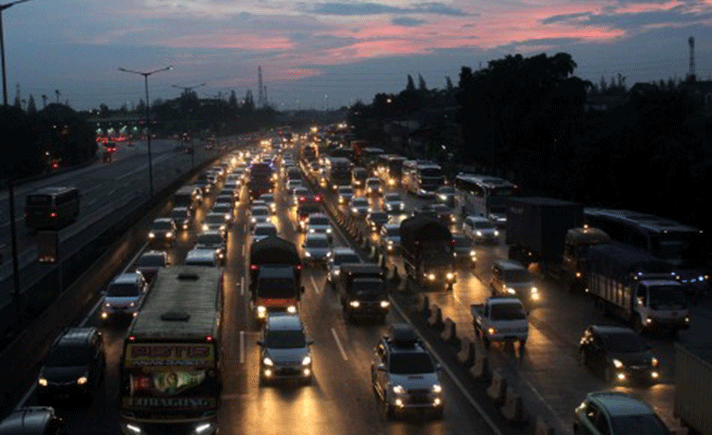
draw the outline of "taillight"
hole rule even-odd
[[[208,335],[207,337],[206,335],[206,341],[209,342],[213,342],[213,336]]]
[[[250,270],[259,270],[259,266],[255,264],[251,264],[250,266]]]
[[[51,212],[50,215],[50,217],[57,217],[57,213],[55,212]]]

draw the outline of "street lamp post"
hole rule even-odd
[[[17,245],[17,239],[15,219],[14,188],[15,165],[11,164],[10,172],[8,175],[8,198],[10,210],[11,248],[13,271],[13,297],[15,301],[17,314],[17,324],[18,332],[22,325],[22,309],[20,299],[20,292],[19,271]],[[0,54],[2,70],[3,100],[3,108],[8,107],[4,45],[4,33],[2,23],[2,12],[14,5],[25,2],[30,0],[19,0],[6,4],[0,5]]]
[[[130,70],[123,68],[118,68],[120,71],[140,75],[144,77],[145,84],[146,104],[147,144],[149,164],[149,175],[150,197],[153,200],[154,192],[153,186],[152,165],[151,140],[150,117],[150,109],[148,85],[147,79],[151,75],[159,72],[173,69],[173,66],[169,66],[148,72],[142,72]]]

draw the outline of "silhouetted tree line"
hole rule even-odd
[[[356,135],[388,148],[389,137],[382,132],[382,126],[389,121],[404,118],[427,119],[426,113],[438,105],[442,107],[455,102],[463,139],[461,148],[455,151],[458,162],[481,172],[501,175],[521,184],[526,192],[576,200],[588,205],[603,205],[646,211],[704,227],[709,225],[697,211],[707,202],[712,160],[708,139],[712,130],[712,120],[704,114],[702,105],[688,92],[684,83],[673,79],[628,88],[622,75],[595,83],[576,77],[574,71],[577,65],[569,54],[559,53],[552,56],[542,54],[526,58],[516,54],[488,62],[487,67],[474,71],[468,67],[462,67],[457,88],[449,84],[445,90],[429,90],[417,86],[409,75],[405,89],[398,94],[377,94],[369,106],[360,102],[350,108],[350,122],[356,126]],[[618,102],[609,106],[607,110],[587,110],[586,102],[593,96],[619,96]]]
[[[49,170],[52,161],[58,161],[61,166],[76,165],[92,159],[95,155],[97,148],[93,132],[82,116],[68,106],[53,102],[41,110],[32,110],[24,111],[22,107],[12,106],[0,107],[0,139],[5,153],[0,161],[0,179],[7,179],[12,175],[16,178],[31,176]],[[34,103],[32,97],[29,103]]]

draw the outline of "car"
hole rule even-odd
[[[233,190],[224,189],[220,191],[220,192],[216,198],[215,205],[222,204],[228,205],[233,209],[238,205],[239,201],[235,196]]]
[[[462,225],[462,232],[468,237],[476,242],[481,243],[489,242],[490,243],[496,243],[500,233],[490,220],[484,217],[478,216],[468,216],[464,218]]]
[[[167,245],[171,246],[174,243],[177,230],[175,222],[172,218],[158,218],[153,221],[149,228],[148,237],[150,244],[161,245]]]
[[[0,424],[0,435],[66,435],[66,432],[64,420],[56,414],[54,408],[47,406],[33,406],[18,408],[12,411]]]
[[[332,255],[331,248],[331,244],[326,234],[316,233],[306,234],[305,241],[302,245],[304,260],[305,264],[312,264],[322,263],[325,265],[328,260]]]
[[[260,198],[265,204],[269,209],[271,213],[275,214],[277,210],[277,206],[276,199],[274,195],[275,194],[263,194]]]
[[[221,264],[214,249],[204,248],[195,248],[187,252],[186,256],[185,265],[192,266],[213,267],[217,267]]]
[[[277,236],[277,229],[275,225],[271,223],[259,223],[254,226],[252,233],[252,243],[259,241],[268,237]]]
[[[312,161],[309,165],[309,167],[310,171],[314,174],[316,174],[320,173],[321,169],[320,163],[316,161]]]
[[[496,260],[493,264],[490,285],[493,296],[510,296],[519,297],[521,301],[525,304],[530,301],[538,301],[540,297],[538,290],[534,283],[534,277],[522,264],[514,260]]]
[[[437,189],[435,193],[435,197],[437,202],[445,205],[451,208],[455,207],[456,196],[456,192],[454,187],[450,186],[442,186]]]
[[[136,270],[142,274],[145,279],[149,284],[152,283],[159,270],[164,267],[170,265],[168,254],[164,251],[154,250],[150,250],[141,254],[141,255],[136,262]]]
[[[148,283],[141,272],[135,271],[120,274],[114,278],[108,286],[101,305],[101,312],[100,316],[102,320],[107,320],[113,317],[136,317],[144,301],[149,288]]]
[[[602,325],[590,325],[584,332],[579,343],[579,362],[603,376],[606,382],[623,383],[627,381],[637,381],[650,384],[657,382],[660,376],[659,360],[653,356],[650,348],[635,331],[626,327]]]
[[[456,222],[456,217],[452,209],[451,209],[444,204],[437,203],[433,204],[428,204],[421,207],[415,210],[413,214],[424,214],[429,215],[435,217],[440,220],[447,225],[452,224]]]
[[[173,220],[178,230],[186,231],[189,230],[193,219],[193,216],[189,208],[185,207],[174,207],[168,217]]]
[[[308,189],[304,187],[298,187],[293,190],[292,194],[293,202],[294,206],[298,206],[299,200],[304,197],[308,196],[310,193]]]
[[[357,218],[365,218],[369,211],[369,203],[367,199],[363,197],[353,197],[350,204],[350,213],[352,217]]]
[[[224,215],[224,222],[229,228],[234,222],[234,214],[233,210],[234,206],[231,201],[230,203],[215,203],[211,209],[211,213],[218,213]]]
[[[304,223],[304,225],[300,225],[300,228],[303,227],[303,232],[311,234],[318,233],[326,234],[330,241],[332,238],[332,234],[333,230],[329,218],[325,214],[321,213],[316,213],[314,214],[310,214],[308,218]]]
[[[401,323],[392,324],[389,335],[383,337],[378,343],[374,349],[371,362],[371,380],[372,386],[382,404],[384,410],[387,417],[391,417],[398,413],[407,411],[422,412],[432,411],[436,417],[442,417],[444,396],[440,376],[440,366],[434,362],[433,358],[419,338],[411,326]]]
[[[205,177],[201,178],[199,178],[194,184],[196,187],[200,189],[203,198],[207,196],[211,191],[212,187],[212,182],[211,184],[210,180]]]
[[[456,262],[470,266],[474,269],[476,267],[477,257],[472,240],[471,240],[462,234],[456,233],[452,234],[454,246],[452,247]]]
[[[366,223],[372,232],[376,232],[380,231],[380,228],[389,221],[389,216],[386,212],[377,210],[375,211],[370,211],[366,217]]]
[[[381,226],[379,237],[379,243],[383,251],[384,252],[390,255],[396,254],[400,249],[400,224],[386,224]]]
[[[405,204],[404,202],[398,193],[387,193],[384,197],[384,210],[389,213],[401,213],[405,212]]]
[[[340,205],[348,204],[353,196],[354,196],[354,191],[352,187],[348,186],[341,186],[337,188],[338,197],[338,201]]]
[[[596,435],[630,435],[634,434],[657,435],[673,435],[661,419],[648,404],[636,398],[622,392],[609,391],[589,392],[585,399],[575,410],[573,429],[575,435],[591,434]]]
[[[254,228],[255,225],[259,223],[270,223],[270,212],[268,206],[252,206],[250,209],[250,218],[251,226]]]
[[[86,400],[91,400],[93,391],[100,385],[105,376],[106,361],[104,345],[102,335],[96,327],[77,327],[65,329],[53,343],[41,367],[37,383],[37,389],[38,399],[41,404],[46,404],[56,400],[61,400],[65,403],[72,403],[71,399],[80,397]]]
[[[327,262],[327,280],[333,288],[335,285],[335,280],[340,276],[340,268],[342,264],[351,263],[360,263],[361,259],[353,249],[344,247],[335,247],[332,251],[332,256]]]
[[[293,194],[294,194],[294,189],[298,188],[299,187],[304,187],[302,181],[298,179],[289,179],[291,180],[287,181],[286,187],[287,191]]]
[[[310,383],[313,377],[311,352],[309,347],[315,342],[308,338],[306,330],[298,314],[280,313],[271,313],[262,327],[260,340],[256,341],[260,348],[260,383],[278,380],[295,380]]]
[[[205,216],[201,228],[203,232],[213,230],[219,230],[222,234],[224,238],[227,238],[227,231],[228,225],[225,220],[225,214],[221,213],[211,212]]]
[[[227,256],[225,239],[219,230],[208,230],[196,236],[196,243],[195,247],[199,249],[213,249],[218,260],[223,265]]]
[[[365,182],[368,177],[368,169],[361,167],[356,167],[352,169],[352,183],[355,188],[361,188],[365,186]]]
[[[383,187],[382,183],[380,179],[376,177],[371,177],[366,179],[365,186],[365,193],[371,195],[379,195],[383,193]]]

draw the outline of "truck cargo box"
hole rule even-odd
[[[446,225],[436,218],[425,215],[417,215],[404,220],[401,224],[400,228],[401,244],[403,248],[413,252],[416,243],[421,243],[435,241],[451,242],[452,238],[452,234]]]
[[[710,396],[712,385],[712,344],[693,346],[676,343],[675,376],[675,393],[673,413],[675,417],[680,419],[683,425],[688,427],[701,434],[712,434],[712,417]]]
[[[275,236],[272,236],[253,243],[250,249],[250,264],[260,265],[265,264],[273,264],[296,265],[302,263],[296,247],[293,243]]]

